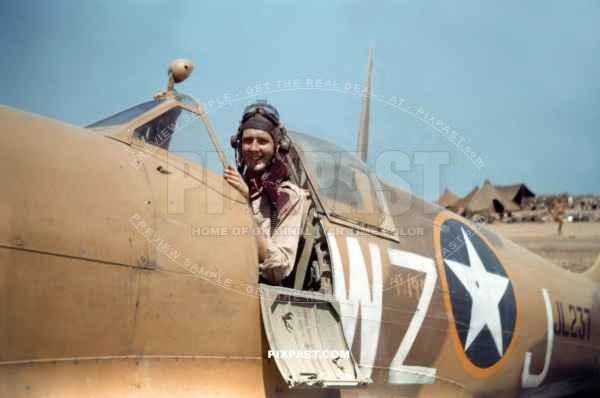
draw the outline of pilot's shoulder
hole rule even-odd
[[[298,201],[306,197],[308,192],[295,184],[289,181],[285,181],[281,183],[281,187],[288,195],[291,201],[294,205]]]

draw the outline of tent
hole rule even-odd
[[[459,197],[447,189],[446,188],[440,197],[436,202],[439,206],[444,208],[453,207],[453,206],[459,199]]]
[[[536,195],[523,183],[518,183],[518,184],[503,186],[495,186],[496,190],[507,199],[512,201],[520,207],[523,207],[530,198],[535,198]]]
[[[479,187],[475,186],[466,196],[456,201],[452,207],[457,211],[466,209],[467,205],[468,204],[479,189]]]
[[[506,211],[514,211],[519,210],[519,206],[511,200],[507,198],[494,187],[489,180],[486,180],[480,188],[475,187],[468,195],[456,202],[453,206],[459,209],[461,208],[471,213],[502,213]]]

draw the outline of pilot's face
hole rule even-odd
[[[268,168],[273,157],[275,148],[273,140],[270,134],[265,131],[257,129],[247,129],[243,131],[242,140],[242,155],[244,162],[247,166],[250,173],[255,176],[263,174]]]

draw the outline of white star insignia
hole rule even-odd
[[[444,260],[471,296],[472,302],[470,322],[464,350],[467,350],[483,329],[487,325],[492,336],[499,356],[503,355],[502,323],[498,306],[509,284],[509,279],[499,275],[487,272],[476,250],[462,227],[461,228],[470,261],[470,266],[451,260]]]

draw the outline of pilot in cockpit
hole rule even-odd
[[[289,153],[290,145],[286,130],[280,120],[277,109],[265,101],[259,101],[245,108],[237,133],[233,136],[231,143],[235,150],[237,171],[232,168],[225,169],[224,178],[244,196],[249,199],[251,210],[255,223],[263,233],[256,235],[258,249],[260,278],[272,284],[280,284],[293,270],[299,239],[300,231],[305,213],[306,192],[288,179],[288,170],[291,164],[291,158]]]

